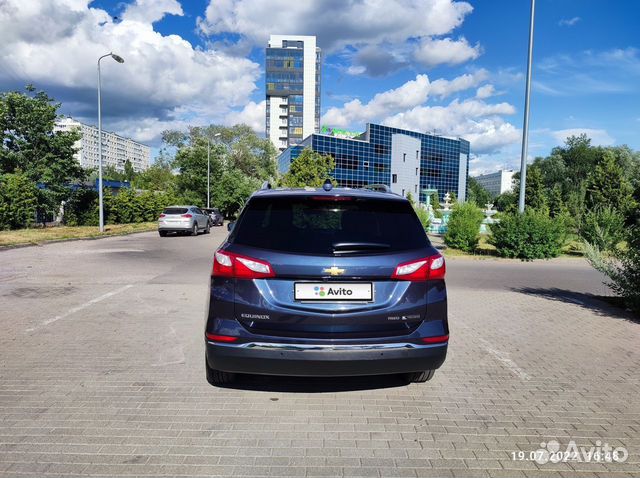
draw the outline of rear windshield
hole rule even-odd
[[[189,211],[188,210],[187,208],[179,208],[175,207],[173,208],[165,208],[163,212],[165,214],[185,214]]]
[[[236,244],[288,252],[312,254],[363,253],[381,253],[423,248],[429,244],[426,234],[410,204],[404,201],[347,197],[340,197],[336,200],[327,200],[330,196],[298,196],[300,197],[253,198],[246,207],[233,233],[232,241]]]

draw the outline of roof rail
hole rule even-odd
[[[391,191],[390,187],[385,184],[370,184],[366,186],[361,189],[373,190],[372,191],[394,194],[396,194]]]
[[[269,181],[264,181],[260,189],[263,190],[267,190],[272,189],[272,186]]]

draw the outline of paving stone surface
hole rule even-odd
[[[227,232],[219,228],[209,236],[161,238],[152,233],[0,251],[0,476],[114,476],[385,477],[640,477],[640,323],[593,297],[608,294],[601,277],[579,258],[530,263],[454,258],[447,261],[451,336],[448,359],[430,383],[406,385],[395,376],[322,379],[309,379],[244,376],[231,388],[214,388],[205,383],[203,357],[204,308],[212,254]],[[606,444],[627,449],[625,462],[590,461],[544,462],[544,451],[565,450],[571,441],[587,450]]]

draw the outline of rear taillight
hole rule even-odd
[[[181,217],[186,218],[191,218],[194,217],[190,214],[182,214]]]
[[[163,218],[167,215],[164,214],[160,214],[159,218]]]
[[[226,343],[233,342],[237,341],[239,339],[237,337],[222,335],[207,333],[205,335],[207,340],[215,342],[222,342]]]
[[[443,343],[448,342],[449,338],[449,335],[441,335],[443,336],[424,337],[420,340],[424,343],[428,344],[432,344]]]
[[[445,262],[443,256],[438,254],[431,256],[399,264],[391,277],[393,279],[411,281],[423,281],[440,279],[444,279],[446,270]]]
[[[245,256],[238,255],[227,251],[217,251],[214,256],[214,260],[212,274],[213,276],[228,277],[232,277],[240,279],[255,279],[276,277],[272,267],[268,262]]]

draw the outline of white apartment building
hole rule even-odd
[[[496,172],[480,175],[475,177],[478,183],[494,196],[513,190],[513,177],[515,173],[513,170],[500,170]]]
[[[124,165],[128,159],[131,163],[135,172],[145,171],[150,165],[151,152],[150,147],[119,135],[102,130],[103,139],[102,148],[103,166],[111,166],[120,172],[124,172]],[[77,149],[76,158],[83,168],[98,168],[99,161],[98,148],[98,128],[81,123],[71,118],[64,118],[57,121],[54,130],[59,131],[65,131],[80,130],[82,137],[75,145]]]
[[[316,37],[295,35],[271,35],[266,50],[266,135],[280,151],[298,143],[311,134],[319,131],[320,115],[321,51],[316,45]]]

